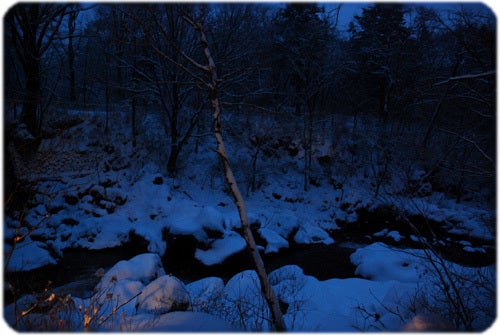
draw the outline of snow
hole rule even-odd
[[[427,270],[424,262],[422,259],[424,253],[420,250],[416,250],[398,251],[381,242],[377,242],[364,248],[357,249],[351,256],[351,262],[357,266],[355,274],[377,281],[396,280],[402,282],[418,282]]]
[[[125,314],[132,315],[136,313],[137,299],[136,295],[140,292],[144,290],[145,286],[141,281],[130,279],[122,279],[120,280],[114,280],[110,282],[106,282],[106,285],[99,285],[94,289],[98,292],[85,304],[90,306],[95,305],[101,306],[99,312],[102,315],[110,315],[115,307],[123,305],[120,311]]]
[[[373,331],[377,330],[394,331],[402,329],[415,329],[432,326],[424,323],[428,318],[415,313],[415,303],[427,289],[427,296],[433,296],[436,286],[431,284],[435,275],[426,270],[425,262],[417,250],[410,252],[400,249],[390,248],[381,243],[375,243],[359,249],[351,257],[357,268],[356,273],[365,278],[330,279],[323,281],[304,274],[301,268],[295,265],[284,266],[270,273],[269,278],[277,297],[288,305],[284,317],[289,331],[309,332],[313,331],[332,332]],[[162,275],[144,285],[145,277],[152,278],[158,273],[155,258],[152,254],[144,254],[127,261],[120,261],[105,274],[94,296],[88,299],[75,298],[75,305],[84,306],[87,310],[92,306],[99,306],[98,314],[103,316],[118,312],[113,309],[121,305],[118,315],[101,324],[97,329],[105,330],[154,331],[266,331],[270,330],[268,308],[260,290],[260,283],[255,271],[247,270],[234,275],[225,285],[220,278],[210,277],[185,285],[174,276]],[[8,322],[12,321],[14,308],[12,304],[6,307],[5,316]],[[485,291],[475,288],[470,294],[480,300],[484,298]],[[444,325],[445,321],[432,314],[433,326]],[[489,327],[493,319],[481,320],[479,327]],[[139,275],[127,272],[132,265],[138,266]],[[104,278],[120,278],[103,287]],[[185,311],[168,311],[174,306]],[[461,268],[462,273],[466,273],[471,269]],[[483,272],[488,275],[493,279],[493,272]],[[140,267],[141,259],[147,265]],[[29,296],[19,301],[29,301]],[[76,312],[73,318],[79,318]]]
[[[176,333],[183,332],[190,332],[194,333],[199,332],[235,332],[237,329],[229,323],[222,320],[207,313],[195,312],[181,312],[177,311],[162,315],[140,314],[127,318],[127,325],[121,325],[121,330],[129,332],[172,332]],[[118,329],[112,325],[108,325],[110,330]]]
[[[246,247],[246,241],[237,232],[230,231],[221,239],[217,239],[211,244],[210,249],[206,250],[196,249],[195,256],[196,258],[206,265],[212,265],[216,264],[221,263],[229,256],[238,252],[242,250]]]
[[[227,283],[223,291],[221,304],[226,312],[225,318],[232,321],[238,328],[252,331],[263,330],[269,330],[266,320],[270,320],[270,314],[266,306],[265,300],[261,293],[261,288],[259,280],[255,271],[251,270],[246,270],[232,277]]]
[[[220,297],[224,289],[224,283],[222,279],[217,277],[208,277],[191,283],[186,285],[186,289],[190,292],[192,306],[197,309],[204,310],[211,310],[211,305],[214,301]]]
[[[464,251],[471,252],[477,252],[486,253],[486,250],[484,248],[478,247],[464,246],[463,249]]]
[[[161,259],[158,254],[149,253],[147,254],[140,254],[127,261],[124,260],[117,263],[104,275],[98,287],[105,286],[110,282],[118,282],[123,279],[138,281],[146,285],[158,277],[165,275]]]
[[[38,268],[45,265],[56,264],[56,260],[52,257],[47,249],[47,247],[44,243],[37,241],[32,241],[29,237],[25,241],[16,244],[12,254],[13,256],[8,264],[7,269],[9,271],[26,271]],[[4,247],[4,253],[7,254],[12,250],[12,246],[6,244]]]
[[[266,228],[260,228],[258,231],[261,236],[265,239],[267,243],[265,249],[265,253],[268,253],[277,252],[282,248],[287,248],[289,245],[288,241],[280,235],[273,230]]]
[[[214,231],[223,232],[225,219],[221,212],[210,206],[200,206],[195,204],[191,201],[185,200],[187,201],[179,201],[175,203],[175,207],[172,206],[167,217],[169,231],[174,234],[185,235],[192,235],[199,241],[206,242],[210,241],[206,232],[206,228]]]
[[[79,177],[61,172],[62,181],[41,181],[38,186],[51,196],[37,194],[39,205],[26,211],[25,216],[29,228],[37,223],[52,208],[49,220],[15,248],[7,268],[11,271],[25,271],[56,263],[56,256],[62,256],[66,248],[104,249],[126,244],[132,232],[144,238],[149,252],[117,263],[105,273],[91,298],[73,297],[77,306],[91,307],[101,303],[101,315],[106,316],[123,303],[118,314],[100,326],[98,330],[163,331],[270,331],[269,316],[255,271],[249,270],[236,274],[226,283],[219,277],[207,277],[188,284],[168,274],[161,264],[167,249],[164,233],[193,236],[199,243],[194,256],[207,266],[217,265],[246,247],[245,241],[238,231],[241,227],[237,211],[229,195],[224,193],[224,181],[216,164],[216,156],[211,150],[201,150],[199,154],[192,159],[180,181],[161,175],[162,168],[148,160],[143,166],[97,173],[89,168]],[[303,332],[324,331],[397,331],[412,321],[415,328],[427,323],[427,316],[417,315],[412,305],[420,295],[429,297],[431,305],[439,306],[435,275],[421,249],[398,248],[379,242],[367,245],[357,245],[350,259],[356,268],[353,278],[320,280],[305,274],[299,266],[289,265],[273,271],[269,276],[277,296],[288,305],[285,320],[290,330]],[[303,192],[301,166],[296,159],[286,158],[279,160],[262,156],[259,160],[263,170],[263,187],[245,197],[250,222],[265,242],[264,253],[276,253],[294,244],[335,243],[329,232],[338,228],[335,221],[356,222],[356,208],[374,208],[387,203],[383,196],[375,200],[362,171],[347,180],[334,176],[344,184],[340,190],[325,182],[308,192]],[[486,252],[488,246],[476,245],[466,239],[472,237],[494,242],[494,212],[470,203],[457,204],[439,192],[428,196],[411,198],[392,194],[390,201],[409,214],[424,214],[430,219],[447,223],[447,232],[459,234],[458,243],[466,252]],[[69,150],[92,150],[88,142],[101,134],[86,123],[75,135],[76,148],[64,141]],[[445,263],[458,272],[473,276],[477,272],[485,273],[484,278],[495,278],[494,267],[468,268]],[[404,241],[404,237],[396,230],[384,229],[372,235],[388,243]],[[5,218],[5,241],[26,230],[16,230],[16,219]],[[228,142],[228,149],[235,153],[235,161],[243,165],[249,150]],[[484,291],[464,284],[465,292],[485,303],[493,301]],[[141,150],[117,144],[116,150],[122,160]],[[172,298],[191,310],[168,312],[172,305]],[[491,325],[492,317],[477,320],[477,330]],[[12,304],[5,308],[5,319],[13,321],[14,309]],[[53,148],[61,144],[50,138],[42,147]],[[69,204],[64,196],[76,196],[77,204]],[[325,142],[317,150],[325,153],[330,144]],[[408,239],[418,243],[420,237],[411,234]],[[239,164],[235,173],[246,173]],[[24,300],[35,301],[35,296],[26,296]],[[7,243],[3,248],[6,254],[10,247]],[[85,122],[94,122],[90,116]]]
[[[165,275],[153,281],[144,288],[137,301],[138,311],[155,314],[164,314],[172,310],[183,308],[183,310],[187,310],[190,305],[190,299],[189,294],[183,283],[173,276]]]
[[[393,238],[394,240],[394,241],[398,242],[403,238],[398,231],[391,231],[386,235],[389,237]]]
[[[379,237],[387,235],[388,231],[387,227],[386,229],[385,227],[384,229],[380,231],[373,234],[373,236]]]
[[[398,231],[390,231],[386,228],[384,228],[384,229],[380,231],[373,234],[373,236],[378,237],[389,237],[391,238],[396,242],[402,241],[400,240],[404,238]]]
[[[171,234],[192,235],[200,242],[209,246],[208,250],[197,249],[197,258],[208,264],[220,263],[229,256],[242,250],[242,240],[233,233],[240,227],[237,210],[228,196],[207,186],[201,175],[196,175],[179,183],[158,173],[159,168],[152,163],[148,163],[133,176],[124,175],[113,170],[97,175],[98,180],[116,183],[110,188],[95,184],[93,175],[66,180],[60,183],[42,182],[39,188],[46,188],[57,196],[50,198],[50,206],[61,208],[58,212],[51,214],[49,222],[35,232],[47,241],[33,243],[29,252],[16,248],[12,256],[11,269],[20,270],[27,261],[27,254],[37,253],[38,257],[30,257],[29,269],[55,263],[55,259],[46,249],[50,248],[56,254],[62,255],[64,249],[78,247],[93,249],[103,249],[122,245],[128,241],[131,232],[144,238],[148,243],[148,251],[163,256],[168,248],[162,234],[166,230]],[[289,242],[331,244],[335,242],[327,231],[338,229],[335,220],[340,219],[349,222],[357,220],[354,208],[364,206],[373,207],[380,205],[380,201],[373,201],[362,182],[355,177],[348,183],[344,183],[344,190],[332,190],[330,185],[315,188],[314,192],[306,193],[300,188],[300,174],[290,172],[285,175],[275,176],[271,187],[262,189],[247,197],[248,216],[252,225],[259,222],[261,237],[266,240],[265,253],[271,253],[289,247]],[[430,196],[412,199],[395,198],[394,202],[410,214],[425,213],[430,219],[452,222],[448,231],[465,236],[477,237],[491,241],[494,237],[488,224],[492,219],[492,213],[466,204],[458,205],[436,193]],[[42,204],[26,212],[27,221],[36,223],[48,211]],[[202,154],[193,169],[201,171],[214,158],[208,153]],[[82,196],[75,205],[69,205],[63,196],[83,193],[90,183],[89,193]],[[346,210],[340,209],[340,203],[335,200],[341,195],[344,203],[356,204]],[[396,231],[383,234],[399,242],[403,237]],[[98,202],[102,208],[95,205],[93,194],[105,197]],[[70,219],[78,223],[71,227],[61,222]],[[210,237],[209,232],[221,234],[224,239]],[[154,184],[154,180],[160,176],[164,183]],[[280,194],[280,199],[275,198],[272,194]],[[46,203],[41,197],[40,203]]]
[[[294,239],[297,243],[302,243],[306,244],[315,243],[331,244],[335,242],[328,234],[328,233],[319,227],[317,227],[310,225],[304,225],[300,227],[295,236]]]

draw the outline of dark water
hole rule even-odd
[[[128,244],[120,247],[99,250],[69,249],[64,250],[64,256],[56,265],[25,272],[4,274],[4,303],[12,302],[15,296],[55,289],[62,294],[69,294],[83,298],[90,297],[99,279],[95,274],[98,269],[107,270],[121,260],[127,260],[139,254],[147,252],[147,243],[141,238],[133,237]],[[376,242],[372,239],[360,239],[360,236],[368,236],[359,233],[351,235],[342,232],[342,235],[334,236],[336,243],[329,245],[320,244],[300,245],[291,243],[289,248],[282,250],[278,253],[262,254],[263,259],[268,273],[286,265],[296,265],[302,268],[305,274],[324,280],[335,278],[355,278],[355,268],[350,261],[350,255],[355,251],[359,244],[364,245]],[[168,236],[167,241],[167,250],[162,262],[166,273],[174,275],[184,282],[188,283],[211,276],[219,277],[226,281],[239,272],[253,268],[253,262],[249,253],[244,250],[227,258],[223,263],[208,267],[195,258],[195,250],[201,246],[192,236]],[[487,254],[475,254],[464,252],[462,247],[458,242],[455,246],[448,244],[441,248],[444,258],[468,266],[484,266],[496,263],[495,248],[489,248]],[[400,245],[400,247],[417,247],[414,245]],[[17,288],[14,293],[9,287]]]
[[[92,294],[92,290],[98,282],[98,278],[95,274],[99,268],[108,269],[121,260],[130,258],[141,252],[136,253],[135,248],[119,247],[100,250],[91,250],[79,248],[64,250],[62,259],[60,259],[57,265],[50,265],[41,268],[23,272],[7,273],[4,274],[4,291],[5,303],[12,302],[13,297],[18,297],[24,294],[39,293],[46,291],[56,291],[64,295],[69,294],[79,297],[88,297]]]
[[[64,256],[57,265],[49,266],[31,271],[6,274],[4,279],[6,283],[10,283],[18,290],[15,294],[5,286],[4,290],[5,304],[13,301],[14,296],[20,296],[24,294],[42,292],[46,289],[83,298],[90,297],[99,280],[95,273],[100,269],[107,270],[119,261],[130,259],[136,255],[148,251],[134,246],[125,246],[100,250],[70,249],[64,250]],[[328,245],[317,244],[313,245],[296,245],[279,253],[267,254],[262,254],[267,271],[270,272],[283,266],[292,264],[297,265],[303,269],[305,274],[313,276],[321,280],[333,278],[345,278],[354,277],[355,268],[350,262],[349,257],[356,249],[340,246],[336,244]],[[245,250],[226,259],[223,263],[212,266],[206,266],[194,258],[195,245],[188,243],[189,237],[180,237],[174,241],[169,242],[166,255],[163,259],[165,271],[177,277],[185,283],[191,282],[211,276],[217,276],[226,281],[239,272],[253,268],[253,262]]]
[[[302,268],[305,274],[313,276],[320,280],[335,278],[347,278],[354,277],[355,268],[350,261],[350,256],[356,249],[336,244],[327,245],[321,244],[313,244],[311,245],[292,245],[288,248],[282,250],[278,253],[261,254],[268,273],[286,265],[296,265]],[[248,252],[244,250],[227,258],[223,263],[210,266],[205,266],[194,257],[194,249],[185,247],[193,244],[190,237],[178,237],[173,241],[168,241],[166,255],[164,259],[165,271],[176,276],[185,282],[190,282],[210,276],[217,276],[226,281],[239,272],[246,270],[253,269],[253,262]],[[183,246],[180,253],[178,246]]]

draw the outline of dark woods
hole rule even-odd
[[[135,145],[146,128],[141,126],[149,113],[159,113],[168,149],[166,172],[173,177],[178,173],[178,162],[189,140],[197,143],[204,131],[210,127],[210,100],[203,86],[211,80],[195,66],[203,63],[203,50],[196,33],[182,17],[186,13],[195,18],[203,12],[206,32],[219,77],[218,94],[223,108],[243,120],[256,115],[268,115],[280,120],[283,128],[290,124],[301,125],[301,133],[293,133],[304,152],[304,190],[314,183],[311,173],[314,164],[313,147],[319,133],[328,134],[334,142],[341,138],[349,143],[348,152],[333,158],[346,163],[351,171],[358,169],[356,160],[370,166],[376,195],[385,178],[397,169],[412,178],[415,170],[421,171],[417,179],[430,183],[433,191],[440,191],[455,197],[457,202],[472,198],[494,201],[495,128],[496,24],[493,14],[458,5],[455,11],[439,11],[416,4],[367,4],[360,14],[352,18],[347,30],[341,30],[337,22],[344,9],[336,4],[295,3],[283,5],[248,4],[211,4],[202,12],[197,4],[74,4],[22,3],[11,8],[4,17],[4,109],[6,144],[14,143],[17,149],[29,142],[36,147],[37,140],[51,135],[49,123],[61,109],[103,110],[103,128],[112,131],[108,115],[117,110],[128,110]],[[265,148],[266,136],[273,136],[269,133],[252,136],[259,142],[255,158]],[[336,119],[350,120],[349,128],[340,131]],[[22,125],[24,136],[14,136]],[[409,192],[426,192],[417,186]]]

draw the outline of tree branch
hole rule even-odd
[[[496,75],[496,71],[494,70],[476,74],[468,74],[457,76],[451,77],[443,81],[433,84],[433,86],[436,86],[445,84],[452,81],[463,80],[472,79],[489,76]]]

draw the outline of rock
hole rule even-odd
[[[174,311],[186,311],[191,307],[190,300],[190,296],[185,286],[180,280],[173,276],[165,275],[155,280],[145,287],[138,299],[138,309],[153,314],[162,314]]]
[[[95,217],[102,217],[108,214],[107,210],[106,210],[99,208],[95,208],[90,211],[90,213]]]
[[[317,157],[318,162],[321,166],[326,167],[332,165],[332,157],[331,157],[327,155],[325,155]]]
[[[104,191],[105,193],[104,187],[96,185],[90,189],[90,194],[94,199],[96,201],[100,201],[98,200],[104,199]]]
[[[56,206],[50,206],[52,207],[48,208],[48,212],[51,214],[56,214],[62,210],[67,208],[65,207],[67,206],[61,206],[63,205],[59,206],[55,205]]]
[[[116,149],[115,148],[114,146],[110,145],[105,145],[103,148],[104,151],[109,154],[114,153]]]
[[[111,168],[113,171],[117,171],[122,170],[127,168],[131,165],[129,161],[127,161],[122,157],[120,157],[114,161],[111,166]]]
[[[291,144],[291,145],[287,147],[287,149],[289,156],[294,157],[299,153],[299,149],[297,145],[294,143]]]
[[[97,205],[102,209],[104,209],[106,210],[108,214],[114,213],[116,206],[116,205],[114,202],[106,200],[100,200]]]
[[[117,182],[116,180],[112,180],[109,176],[105,176],[99,180],[99,185],[105,188],[108,188],[113,186],[117,184]]]
[[[69,226],[75,226],[79,224],[79,221],[76,220],[71,218],[66,218],[61,220],[61,223],[66,225]]]
[[[21,142],[21,143],[30,141],[35,140],[35,138],[30,132],[28,129],[27,125],[24,123],[16,123],[18,122],[11,124],[11,128],[10,135],[14,142]]]
[[[61,234],[60,237],[61,241],[64,242],[68,241],[69,239],[72,235],[73,234],[69,233],[67,234]]]
[[[67,204],[72,205],[76,205],[78,203],[79,199],[77,195],[67,194],[65,196],[64,194],[64,199]]]
[[[67,114],[63,116],[65,117],[60,117],[56,119],[49,120],[48,122],[51,128],[58,130],[64,130],[73,127],[82,123],[86,120],[80,116],[76,115]]]
[[[157,176],[153,181],[153,184],[158,185],[164,184],[163,183],[163,178],[161,176]]]
[[[113,201],[116,205],[120,206],[124,205],[127,201],[127,196],[125,192],[117,188],[109,188],[108,190],[107,188],[107,193],[109,200]]]
[[[222,279],[217,277],[207,277],[189,284],[185,286],[189,292],[192,299],[192,304],[195,310],[205,310],[210,311],[210,307],[217,305],[217,300],[222,297],[222,293],[224,289],[224,283]]]

